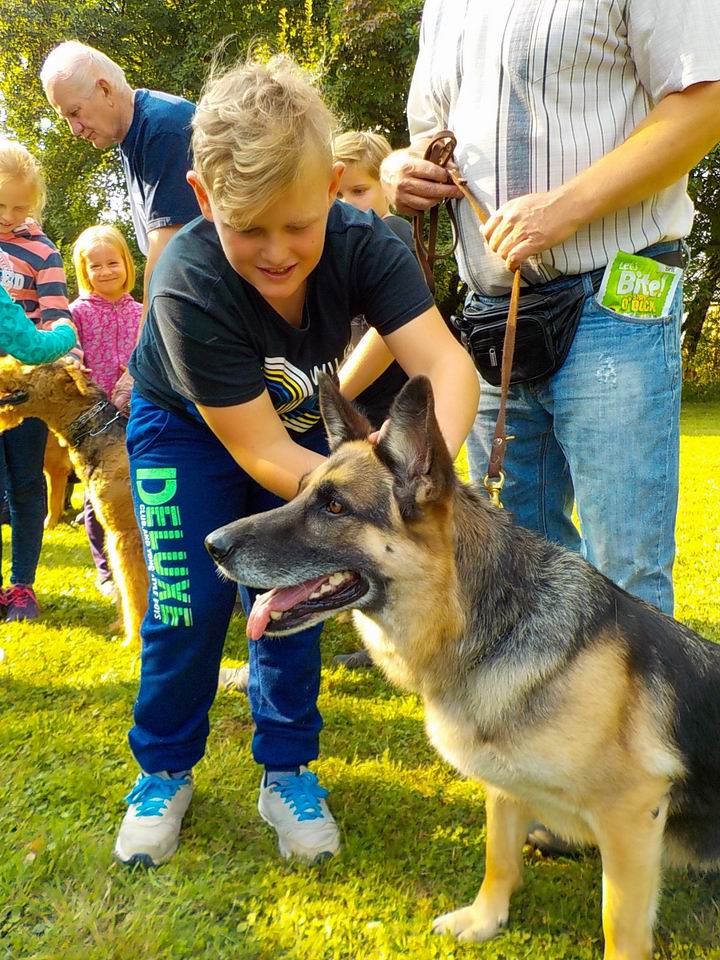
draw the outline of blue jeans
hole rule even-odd
[[[21,425],[0,434],[0,503],[7,492],[12,534],[12,552],[11,583],[33,585],[42,545],[47,504],[46,487],[43,471],[44,454],[47,436],[47,425],[34,417],[24,421]],[[0,585],[3,576],[0,570]]]
[[[135,724],[129,735],[130,746],[141,768],[149,773],[190,769],[202,758],[209,730],[208,714],[216,692],[223,646],[237,591],[236,585],[220,577],[203,543],[209,532],[234,520],[281,505],[283,501],[260,486],[242,470],[209,428],[191,415],[180,416],[161,409],[135,392],[132,399],[127,442],[136,515],[143,537],[150,582],[148,611],[141,627],[142,649],[140,685],[134,711]],[[287,637],[249,643],[250,678],[249,699],[255,725],[252,747],[255,760],[273,769],[289,769],[317,758],[322,720],[316,704],[320,681],[320,625]],[[327,453],[326,439],[319,429],[297,438],[299,443],[321,453]],[[242,590],[246,613],[258,591]]]
[[[597,304],[589,275],[585,276],[587,295],[576,337],[564,365],[548,380],[511,387],[508,398],[507,434],[517,437],[508,444],[505,465],[506,482],[501,499],[520,524],[583,554],[593,565],[622,588],[672,615],[674,601],[672,580],[678,488],[681,375],[680,329],[682,314],[682,292],[680,284],[669,314],[659,319],[636,319],[620,316]],[[467,445],[471,478],[481,484],[486,472],[499,404],[499,389],[482,381],[478,414]],[[670,243],[653,246],[647,253],[659,253],[678,246]],[[572,507],[576,502],[582,534],[572,524]],[[497,302],[497,298],[471,294],[479,304]],[[548,288],[576,281],[575,277],[552,281]]]

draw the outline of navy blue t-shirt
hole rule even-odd
[[[375,428],[379,428],[387,417],[393,401],[408,379],[404,371],[397,361],[393,361],[387,369],[369,386],[355,398],[355,402]],[[415,254],[413,229],[409,222],[396,215],[383,216],[383,221],[409,248]],[[360,317],[353,320],[353,346],[357,345],[367,328],[364,318]]]
[[[376,215],[361,212],[338,201],[330,209],[322,258],[308,278],[302,325],[297,329],[285,321],[251,284],[238,275],[226,259],[213,224],[200,217],[174,235],[151,275],[148,316],[138,345],[128,365],[139,393],[163,409],[198,416],[193,405],[228,406],[249,402],[267,390],[275,408],[287,429],[302,434],[320,421],[317,388],[318,372],[335,375],[351,341],[351,319],[361,314],[385,336],[429,309],[434,304],[416,259],[403,242]]]
[[[163,227],[186,224],[198,216],[200,211],[192,189],[186,180],[186,174],[191,167],[191,123],[195,110],[194,104],[180,97],[145,89],[135,90],[133,121],[119,148],[126,179],[137,242],[142,252],[147,256],[148,246],[148,232]]]

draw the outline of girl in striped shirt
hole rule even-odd
[[[38,163],[20,143],[0,139],[0,283],[39,329],[49,329],[59,319],[71,320],[63,264],[58,250],[43,232],[37,221],[46,200],[44,179]],[[0,609],[5,610],[7,620],[33,619],[40,613],[33,586],[42,543],[46,498],[43,465],[47,428],[39,419],[30,418],[15,428],[0,434],[0,500],[7,491],[12,533],[12,562],[9,588],[2,588],[2,573],[0,567]]]

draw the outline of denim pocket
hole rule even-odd
[[[660,363],[671,374],[673,387],[681,375],[680,332],[683,302],[681,285],[674,296],[671,312],[656,318],[641,318],[625,316],[599,304],[595,296],[588,299],[583,316],[584,329],[602,351],[610,355],[614,354],[628,358],[634,358],[640,369]]]
[[[678,320],[682,315],[683,276],[681,278],[674,295],[669,312],[659,317],[639,317],[629,316],[615,311],[601,304],[597,294],[592,298],[592,305],[601,314],[612,318],[618,321],[636,325],[646,326],[671,323]]]
[[[599,313],[620,322],[624,322],[632,325],[649,326],[656,324],[664,324],[669,323],[676,319],[675,300],[673,302],[673,308],[670,312],[659,317],[643,317],[629,316],[615,311],[607,307],[600,303],[596,295],[592,299],[592,307]]]

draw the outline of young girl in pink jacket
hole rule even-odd
[[[87,228],[74,243],[73,256],[80,295],[70,306],[86,366],[90,369],[93,380],[110,396],[117,381],[124,370],[137,339],[143,306],[130,295],[135,282],[135,269],[126,240],[119,230],[109,224]],[[113,596],[115,588],[104,550],[104,532],[86,496],[84,514],[84,521],[92,556],[97,569],[97,587],[104,595]]]

